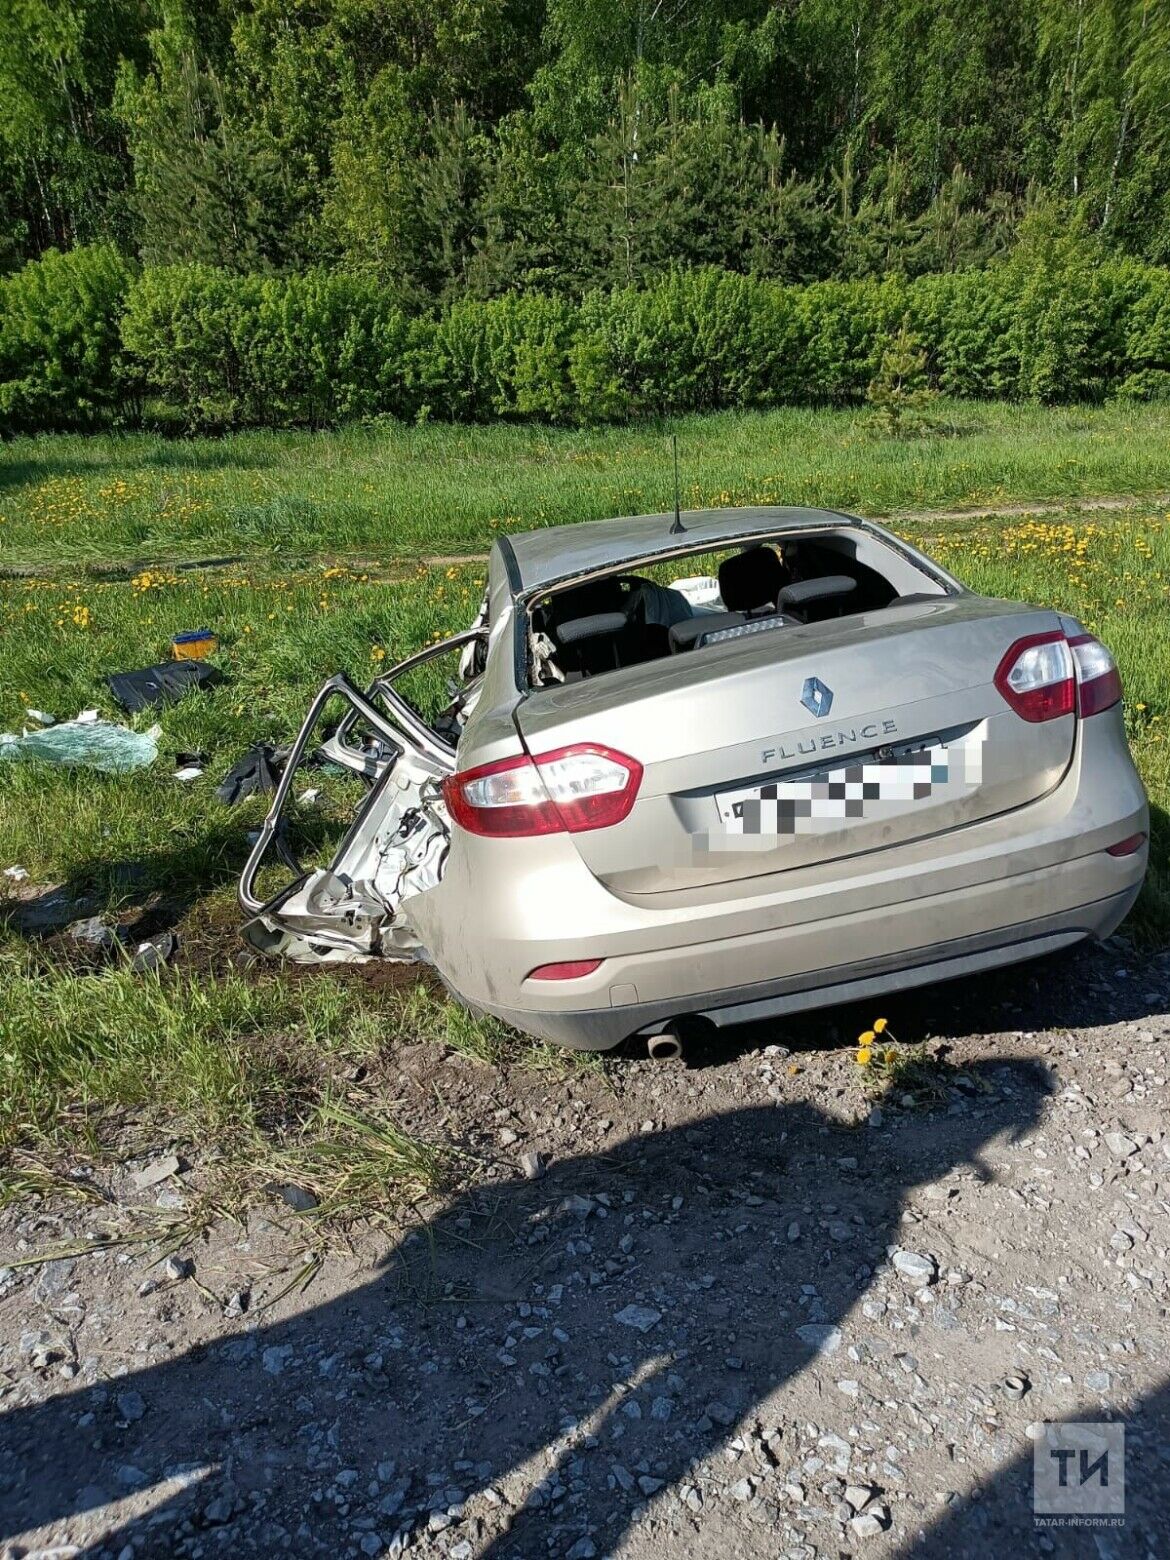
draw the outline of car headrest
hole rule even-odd
[[[758,545],[726,558],[719,567],[718,576],[721,597],[726,610],[750,612],[775,605],[786,576],[784,565],[774,548]]]
[[[850,577],[842,575],[831,575],[795,582],[780,591],[778,604],[783,609],[799,611],[815,604],[847,596],[856,590],[856,581]]]
[[[627,626],[627,618],[622,612],[604,612],[576,618],[556,625],[554,632],[557,642],[564,646],[603,636],[611,636],[619,633]]]

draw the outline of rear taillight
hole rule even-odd
[[[598,744],[578,744],[532,757],[520,755],[451,775],[443,783],[443,795],[453,820],[471,833],[486,836],[523,837],[559,832],[579,832],[611,826],[623,820],[633,807],[644,770],[637,761]]]
[[[543,965],[531,970],[526,978],[530,980],[567,980],[578,979],[593,973],[600,967],[603,961],[599,958],[565,961]]]
[[[1112,707],[1118,703],[1123,695],[1119,671],[1111,654],[1103,644],[1091,635],[1083,634],[1069,640],[1075,668],[1078,696],[1078,710],[1083,719]]]
[[[994,684],[1006,701],[1021,718],[1034,724],[1073,713],[1075,703],[1075,690],[1073,656],[1063,632],[1054,631],[1018,639],[1004,655],[995,674]]]
[[[1114,857],[1121,858],[1134,854],[1142,848],[1146,841],[1147,836],[1143,831],[1132,835],[1112,845],[1106,847],[1107,853]]]

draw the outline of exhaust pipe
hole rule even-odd
[[[648,1057],[656,1061],[669,1061],[681,1058],[683,1053],[683,1044],[681,1035],[676,1027],[670,1025],[662,1031],[647,1038]]]

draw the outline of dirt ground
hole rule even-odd
[[[42,1263],[25,1261],[93,1232],[96,1214],[82,1204],[9,1211],[0,1227],[0,1426],[0,1534],[14,1554],[105,1557],[414,1554],[460,1560],[486,1556],[765,1557],[1063,1555],[1156,1557],[1170,1553],[1170,1392],[1167,1387],[1170,1138],[1164,1120],[1170,1017],[1170,956],[1145,957],[1117,941],[1000,977],[956,984],[885,1004],[893,1032],[934,1036],[926,1094],[875,1102],[863,1092],[851,1042],[875,1011],[840,1010],[695,1046],[682,1064],[619,1056],[606,1070],[561,1076],[483,1066],[438,1046],[401,1046],[388,1073],[401,1125],[464,1151],[464,1184],[439,1206],[416,1210],[400,1232],[357,1231],[351,1253],[331,1253],[306,1288],[288,1286],[303,1266],[307,1228],[277,1199],[241,1227],[225,1220],[166,1262],[136,1245]],[[1038,1526],[1032,1507],[1033,1454],[1057,1421],[1113,1421],[1125,1426],[1124,1522],[1115,1526]],[[145,1190],[135,1184],[142,1160],[98,1178],[116,1200],[178,1208],[200,1182],[196,1150],[176,1174]]]

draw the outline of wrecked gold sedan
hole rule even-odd
[[[252,942],[294,960],[414,959],[432,962],[456,997],[533,1035],[571,1046],[604,1050],[635,1034],[664,1037],[692,1015],[723,1025],[864,997],[1004,965],[1111,933],[1134,902],[1147,867],[1147,802],[1124,738],[1119,677],[1110,653],[1074,620],[1048,609],[976,596],[924,555],[871,522],[814,509],[753,508],[617,519],[497,538],[478,622],[380,676],[364,694],[341,676],[323,686],[300,733],[240,884]],[[281,831],[298,768],[312,752],[365,781],[365,798],[329,864],[302,873]],[[431,715],[402,695],[407,684],[457,653],[461,670]],[[297,879],[265,903],[257,894],[258,872],[274,847],[293,865]],[[325,712],[340,700],[345,712],[325,742],[314,742]]]

